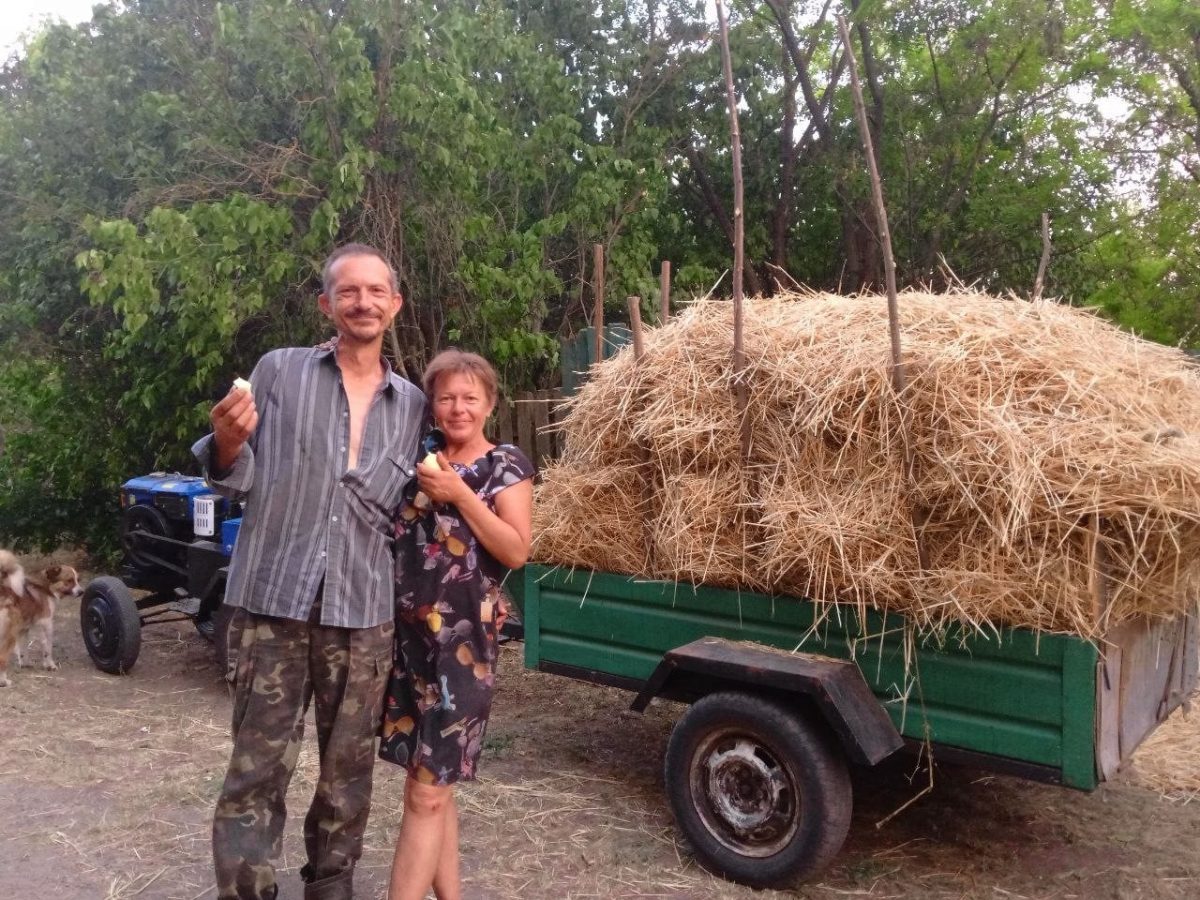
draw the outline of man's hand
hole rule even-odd
[[[209,418],[213,427],[215,450],[213,456],[213,473],[226,473],[231,469],[242,447],[256,428],[258,421],[258,416],[253,396],[250,391],[234,386],[226,396],[214,406]]]

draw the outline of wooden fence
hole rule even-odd
[[[489,432],[498,443],[513,443],[524,451],[540,470],[548,460],[556,459],[561,453],[563,441],[561,433],[552,427],[557,423],[555,406],[564,398],[561,390],[542,390],[518,395],[515,400],[500,400],[495,411]]]

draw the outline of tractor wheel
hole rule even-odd
[[[95,665],[102,671],[112,674],[125,674],[131,670],[139,656],[141,640],[139,611],[127,586],[119,579],[103,575],[91,581],[84,593],[81,604],[81,626],[84,643]]]
[[[174,547],[168,550],[160,549],[153,540],[147,540],[145,536],[152,538],[173,536],[171,526],[165,515],[155,507],[143,504],[126,507],[121,518],[119,539],[127,560],[140,569],[154,570],[157,566],[157,557],[175,554]]]
[[[690,707],[671,733],[665,760],[666,789],[676,820],[702,863],[717,874],[756,887],[780,885],[817,873],[833,859],[843,843],[851,821],[852,793],[846,762],[822,723],[807,722],[795,709],[751,693],[723,692],[705,696]]]

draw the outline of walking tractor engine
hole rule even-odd
[[[241,520],[241,506],[213,493],[204,478],[168,473],[154,473],[125,481],[120,490],[120,542],[123,553],[121,576],[98,576],[87,588],[81,609],[81,624],[85,643],[95,665],[103,671],[118,674],[131,670],[140,650],[141,624],[187,618],[194,622],[198,631],[216,644],[219,658],[223,662],[228,612],[222,604],[228,564]],[[135,599],[133,591],[145,592]]]

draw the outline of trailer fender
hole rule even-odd
[[[789,652],[759,644],[716,638],[702,638],[666,653],[631,705],[632,710],[642,713],[655,696],[690,702],[712,692],[735,686],[747,687],[777,695],[795,695],[809,698],[853,762],[873,766],[903,746],[903,740],[884,709],[871,691],[857,665],[851,661],[800,652]]]

